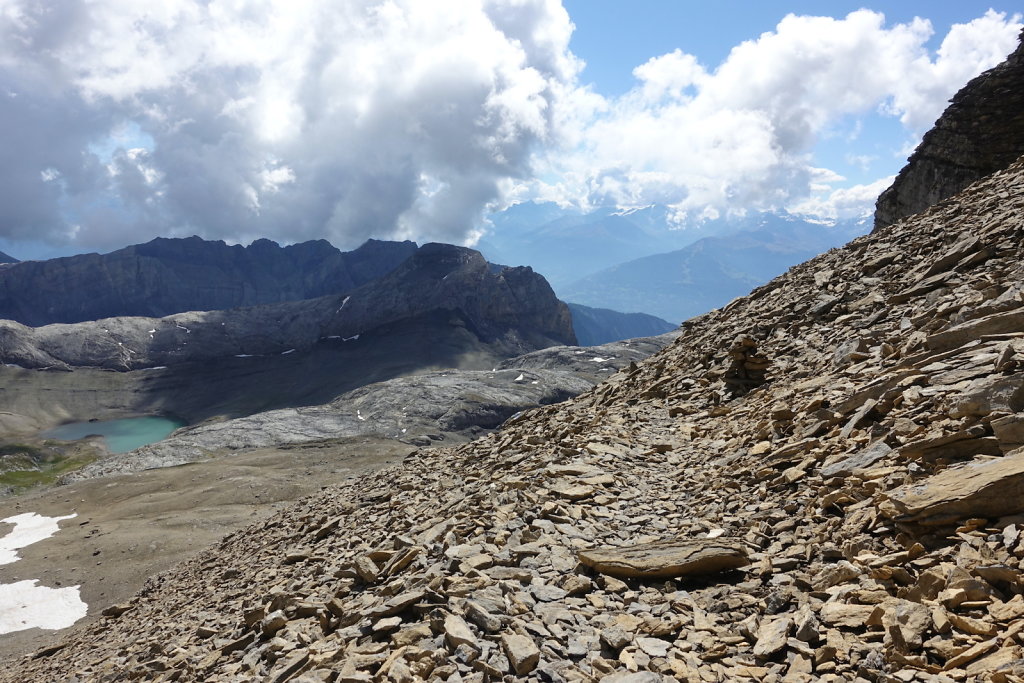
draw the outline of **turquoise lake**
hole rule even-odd
[[[102,435],[111,453],[124,453],[165,438],[174,430],[188,423],[170,418],[149,416],[145,417],[129,418],[106,421],[84,422],[66,424],[42,433],[43,437],[69,441],[83,438],[90,435]]]

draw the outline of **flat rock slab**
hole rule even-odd
[[[963,466],[949,468],[920,482],[898,488],[888,494],[888,499],[881,507],[882,512],[898,521],[922,524],[942,524],[964,518],[979,517],[995,518],[1024,511],[1024,449],[1018,449],[1005,457],[970,463]]]
[[[722,539],[679,539],[624,547],[591,549],[579,552],[579,560],[585,565],[603,574],[620,578],[672,578],[686,576],[711,574],[738,568],[749,564],[745,547],[738,543]]]
[[[885,458],[893,450],[883,441],[879,441],[855,454],[844,458],[836,463],[821,468],[821,474],[825,479],[837,476],[847,476],[860,469],[868,468]]]

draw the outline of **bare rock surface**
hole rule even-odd
[[[614,548],[600,548],[582,551],[578,555],[581,563],[600,573],[619,578],[642,578],[646,579],[669,578],[709,574],[735,569],[749,564],[744,546],[720,541],[696,539],[672,540]]]
[[[1003,63],[973,79],[957,93],[931,130],[927,133],[893,183],[877,200],[875,218],[876,229],[923,210],[942,200],[959,192],[976,180],[1008,166],[1024,153],[1024,42]]]
[[[986,517],[997,518],[1021,512],[1024,495],[1024,451],[1015,451],[1003,457],[976,460],[952,467],[924,480],[910,484],[890,492],[889,497],[897,521],[905,523],[915,522],[919,524],[941,524],[968,518]]]

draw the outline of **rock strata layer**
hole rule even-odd
[[[1024,307],[1024,161],[978,182],[954,199],[808,262],[724,308],[692,320],[674,344],[566,403],[534,409],[507,421],[502,429],[461,447],[419,450],[398,466],[329,489],[242,531],[150,582],[142,592],[106,617],[0,672],[2,680],[390,681],[1015,681],[1024,676],[1024,499],[1010,494],[998,510],[979,491],[1014,491],[1022,413],[1012,387],[1024,385],[1023,329],[1002,326],[950,348],[943,334]],[[658,567],[669,548],[698,557],[704,548],[736,549],[750,563],[727,571],[666,579],[607,575],[580,561],[598,551],[640,567]],[[756,355],[771,360],[762,382],[735,396],[725,381],[744,334],[756,341]],[[946,486],[960,467],[977,468],[978,486]],[[925,500],[911,508],[907,491],[924,498],[933,487],[942,506],[932,515]]]
[[[299,301],[227,310],[196,311],[159,318],[121,317],[71,324],[56,324],[33,328],[8,320],[0,320],[0,361],[28,368],[94,367],[121,370],[170,366],[213,359],[287,353],[306,350],[326,340],[354,339],[378,327],[438,311],[450,311],[462,326],[484,342],[501,344],[506,357],[553,345],[576,343],[567,305],[557,300],[547,281],[527,267],[493,269],[477,251],[443,244],[426,244],[388,274],[343,295],[333,295]]]
[[[876,230],[904,217],[915,214],[960,191],[976,180],[1008,166],[1024,153],[1024,41],[1001,65],[976,77],[957,93],[932,129],[927,133],[891,186],[880,195],[876,203],[875,222]]]
[[[354,251],[342,252],[323,239],[284,247],[263,238],[246,247],[193,237],[185,239],[160,238],[105,254],[87,254],[40,261],[28,261],[0,269],[0,318],[35,326],[129,316],[158,317],[189,311],[208,311],[301,300],[348,292],[390,272],[418,250],[414,243],[370,240]]]

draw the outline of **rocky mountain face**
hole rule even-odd
[[[0,362],[31,368],[89,367],[124,370],[160,367],[223,358],[286,354],[309,349],[324,341],[353,339],[374,329],[435,311],[457,311],[461,324],[484,342],[502,345],[505,357],[556,344],[576,343],[567,306],[557,300],[545,280],[528,268],[492,268],[477,251],[448,245],[426,244],[391,272],[343,295],[333,295],[300,301],[219,311],[194,311],[160,318],[122,317],[77,323],[28,327],[17,322],[0,320]]]
[[[573,303],[567,303],[573,318],[573,326],[580,346],[593,346],[621,340],[664,334],[673,330],[676,326],[655,316],[642,313],[624,313],[608,309],[595,308]]]
[[[1024,463],[1024,160],[978,182],[949,201],[804,263],[727,306],[691,320],[675,343],[569,402],[535,409],[507,421],[501,430],[459,447],[419,450],[401,465],[333,487],[246,529],[152,580],[132,600],[107,607],[101,619],[1,671],[3,681],[112,679],[320,681],[509,680],[566,681],[1015,681],[1024,676]]]
[[[352,252],[341,252],[323,239],[284,247],[263,238],[246,247],[192,237],[185,239],[160,238],[103,255],[87,254],[44,261],[25,261],[0,270],[0,319],[13,320],[29,326],[77,322],[124,316],[162,317],[187,311],[208,311],[294,301],[348,292],[390,272],[418,250],[414,243],[371,240]]]
[[[880,195],[876,203],[875,229],[879,229],[903,217],[917,213],[957,193],[976,180],[1006,167],[1024,153],[1024,32],[1021,33],[1022,43],[1003,63],[973,79],[957,93],[932,130],[927,133],[895,180],[894,184]]]

